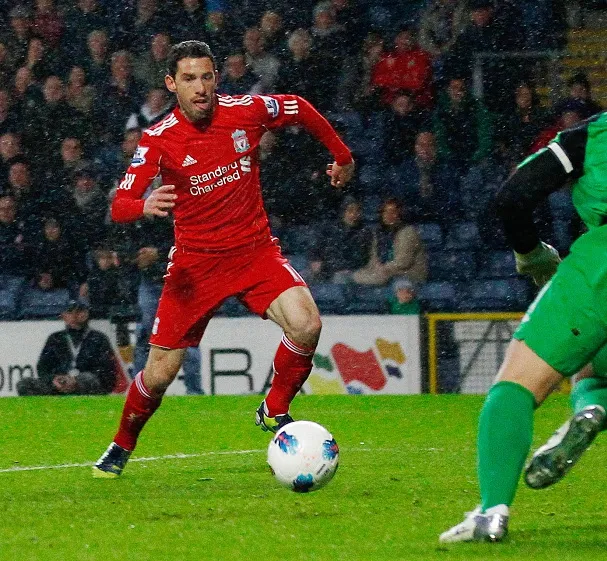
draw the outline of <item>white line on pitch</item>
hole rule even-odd
[[[255,449],[251,450],[245,450],[210,452],[191,454],[182,454],[182,453],[151,457],[136,457],[129,460],[129,463],[136,462],[148,462],[164,460],[197,458],[201,457],[231,455],[240,455],[261,453],[266,451],[263,449]],[[47,470],[75,468],[92,467],[93,462],[79,463],[40,466],[15,466],[10,468],[0,469],[0,473],[4,473]],[[371,451],[370,447],[345,450],[350,452],[355,451],[367,452]]]

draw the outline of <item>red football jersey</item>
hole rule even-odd
[[[351,153],[328,122],[304,99],[294,95],[225,96],[217,94],[215,111],[210,122],[199,124],[188,121],[178,108],[156,125],[145,131],[126,174],[120,183],[112,207],[112,219],[120,222],[136,220],[143,216],[143,195],[153,179],[160,174],[164,185],[174,185],[177,196],[173,210],[175,229],[175,242],[177,246],[213,252],[266,243],[270,238],[267,216],[263,207],[259,176],[258,145],[264,131],[286,126],[301,125],[322,142],[330,150],[339,166],[352,162]]]

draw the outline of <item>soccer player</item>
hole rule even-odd
[[[571,392],[575,414],[546,445],[538,450],[526,468],[525,480],[531,487],[540,488],[558,481],[577,460],[599,432],[604,428],[607,405],[607,191],[607,113],[601,113],[559,134],[548,146],[524,161],[506,182],[497,196],[498,211],[508,239],[514,250],[518,272],[531,275],[542,289],[527,311],[513,337],[495,383],[489,391],[480,416],[478,434],[478,474],[482,503],[460,523],[443,533],[440,542],[481,541],[499,541],[507,534],[509,511],[532,439],[534,410],[563,379],[581,371],[581,379]],[[532,220],[532,211],[542,199],[569,183],[572,187],[573,203],[589,230],[572,245],[569,255],[561,262],[555,249],[540,241]]]
[[[95,477],[117,477],[122,473],[142,428],[160,405],[164,393],[177,374],[187,348],[198,344],[212,315],[227,297],[236,296],[253,312],[280,325],[284,332],[273,363],[274,375],[271,389],[256,412],[256,424],[265,430],[274,432],[292,420],[289,414],[290,403],[308,377],[321,328],[318,309],[303,279],[282,255],[276,239],[271,236],[261,197],[257,148],[263,132],[280,127],[302,125],[326,146],[336,160],[326,169],[333,186],[339,188],[345,185],[353,176],[354,164],[350,151],[327,121],[305,100],[295,95],[242,96],[230,97],[216,94],[217,72],[213,55],[207,44],[199,41],[186,41],[172,46],[168,59],[167,89],[176,94],[178,107],[162,121],[145,131],[112,205],[112,218],[120,222],[132,221],[143,217],[166,216],[171,210],[174,215],[175,245],[170,252],[164,286],[150,340],[151,350],[144,370],[138,373],[128,392],[119,428],[112,443],[92,469]],[[145,199],[141,198],[152,180],[160,173],[163,184]]]

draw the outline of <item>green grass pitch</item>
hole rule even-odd
[[[472,396],[303,396],[296,399],[292,412],[297,418],[317,420],[332,431],[340,446],[340,467],[334,480],[324,490],[301,496],[278,486],[266,467],[265,452],[270,437],[252,424],[259,397],[169,397],[145,429],[138,448],[120,480],[92,480],[89,466],[104,451],[116,428],[123,402],[122,397],[0,399],[0,561],[229,561],[233,560],[270,561],[522,560],[556,560],[605,559],[607,516],[604,506],[607,486],[605,436],[600,438],[567,478],[552,489],[533,491],[521,486],[512,513],[510,537],[502,544],[438,545],[437,534],[461,520],[463,512],[476,506],[475,449],[476,422],[483,398]],[[554,397],[536,413],[535,446],[541,443],[569,414],[565,396]]]

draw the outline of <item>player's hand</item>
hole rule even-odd
[[[178,196],[174,193],[175,185],[163,185],[151,192],[151,194],[145,200],[143,212],[145,216],[153,216],[164,217],[168,216],[169,212],[175,205],[175,200]]]
[[[516,270],[521,274],[526,274],[531,276],[538,287],[541,287],[548,282],[555,272],[561,260],[557,250],[553,247],[541,241],[538,246],[529,253],[522,254],[514,252],[516,263]]]
[[[335,161],[334,163],[328,165],[326,173],[331,177],[331,185],[338,188],[345,186],[353,177],[355,166],[354,162],[352,162],[343,166],[339,166]]]
[[[138,252],[135,261],[139,269],[145,269],[147,268],[158,260],[159,256],[158,248],[152,247],[142,247]]]
[[[54,377],[52,383],[56,390],[61,393],[67,394],[72,393],[76,390],[77,383],[75,377],[67,374],[62,374]]]

